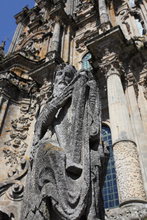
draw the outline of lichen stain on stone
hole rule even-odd
[[[56,146],[51,144],[52,143],[47,143],[49,144],[45,144],[44,149],[44,150],[48,151],[48,150],[61,151],[65,151],[61,148]]]

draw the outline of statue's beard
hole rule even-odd
[[[68,85],[68,84],[64,82],[61,82],[59,83],[55,85],[54,84],[53,94],[54,98],[56,96],[59,96]]]

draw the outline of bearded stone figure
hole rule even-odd
[[[72,66],[68,64],[62,64],[58,66],[54,76],[54,84],[53,93],[48,102],[42,110],[36,122],[32,150],[32,160],[29,171],[27,181],[23,204],[22,213],[22,220],[93,220],[104,219],[104,213],[101,193],[102,177],[102,169],[105,156],[105,148],[101,143],[101,112],[98,87],[96,81],[91,72],[84,70],[78,71]]]

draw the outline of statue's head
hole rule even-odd
[[[62,94],[63,89],[69,85],[69,84],[73,79],[76,74],[77,71],[76,70],[72,65],[68,64],[64,64],[66,63],[58,65],[56,71],[55,70],[54,80],[54,84],[53,95],[56,96],[60,94],[61,92]]]

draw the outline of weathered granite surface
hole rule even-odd
[[[42,219],[67,219],[71,220],[86,219],[91,220],[104,218],[104,212],[102,203],[101,190],[102,178],[101,176],[102,164],[106,151],[105,147],[101,145],[101,107],[99,97],[99,93],[97,84],[91,72],[83,70],[77,72],[73,66],[65,64],[58,66],[54,76],[54,85],[53,94],[50,99],[41,112],[36,122],[35,129],[34,138],[31,155],[31,163],[24,199],[22,214],[22,219],[30,220],[35,219],[41,220]]]

